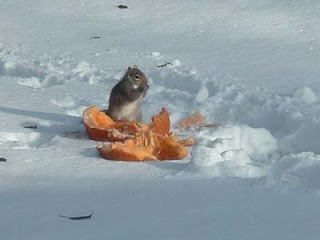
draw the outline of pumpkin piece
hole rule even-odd
[[[169,136],[164,136],[162,135],[155,137],[155,146],[154,153],[157,159],[160,160],[177,160],[185,158],[189,153],[185,146],[179,143],[179,139],[174,135],[173,134]]]
[[[197,112],[192,115],[182,120],[176,127],[181,130],[185,130],[190,128],[194,128],[197,129],[201,127],[201,125],[205,123],[205,118],[199,113],[201,112]]]
[[[104,158],[109,160],[132,161],[141,161],[164,160],[175,160],[182,159],[188,155],[188,151],[185,146],[179,143],[178,138],[174,134],[166,135],[162,135],[148,131],[145,131],[134,139],[127,140],[122,143],[120,142],[104,144],[98,146],[98,151],[100,152],[100,156]]]
[[[83,119],[85,127],[90,139],[98,141],[122,141],[128,139],[132,139],[142,131],[144,131],[148,129],[154,132],[161,134],[165,134],[169,133],[170,127],[170,122],[169,115],[166,109],[164,107],[158,115],[152,117],[152,124],[145,124],[133,122],[116,122],[103,112],[99,111],[99,110],[95,105],[84,110],[83,115]]]
[[[220,125],[217,123],[206,123],[205,120],[204,116],[199,112],[197,112],[192,115],[184,119],[179,123],[177,124],[176,128],[177,128],[183,131],[185,130],[192,129],[199,130],[204,127],[217,127]]]
[[[168,111],[163,107],[158,115],[153,116],[152,118],[152,122],[149,126],[149,128],[152,132],[160,134],[168,134],[170,130],[170,120]]]
[[[127,141],[131,141],[130,140],[126,140],[124,145],[122,142],[108,143],[98,146],[97,148],[100,153],[100,156],[108,160],[121,161],[139,161],[156,160],[156,159],[152,154],[151,149],[148,149],[144,147],[129,146],[132,145]]]
[[[101,128],[108,127],[114,124],[115,122],[108,116],[103,112],[99,111],[99,110],[95,105],[84,110],[83,116],[84,120],[84,122],[90,124],[90,126],[94,126],[101,127]]]
[[[102,111],[101,113],[95,105],[84,110],[83,115],[83,119],[85,127],[90,139],[98,141],[122,141],[126,139],[134,138],[135,134],[141,131],[141,127],[134,123],[116,122],[114,121]],[[147,126],[143,127],[147,129]]]

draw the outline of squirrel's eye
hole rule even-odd
[[[140,76],[139,75],[135,75],[135,80],[139,80],[140,78]]]

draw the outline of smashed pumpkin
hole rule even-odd
[[[134,161],[167,160],[177,160],[185,158],[188,154],[188,151],[184,145],[180,143],[179,139],[173,134],[167,135],[162,135],[155,133],[151,131],[145,131],[134,139],[127,140],[123,142],[110,143],[106,143],[102,144],[97,148],[100,153],[100,156],[106,159],[111,160]]]
[[[90,139],[98,141],[107,141],[112,142],[119,141],[123,141],[127,139],[133,139],[142,132],[149,130],[155,133],[162,134],[168,134],[170,129],[170,122],[169,115],[166,109],[162,108],[161,112],[159,114],[152,117],[152,122],[149,124],[145,124],[134,122],[117,122],[113,120],[107,115],[103,112],[99,110],[96,106],[91,106],[93,107],[86,108],[83,113],[83,120],[85,127]]]
[[[83,115],[83,121],[90,139],[101,141],[108,141],[114,143],[106,143],[100,144],[97,148],[101,157],[109,160],[132,161],[166,160],[177,160],[185,157],[189,154],[185,146],[190,146],[194,144],[194,140],[191,138],[179,140],[177,136],[169,132],[170,130],[170,119],[167,111],[164,107],[159,114],[152,117],[152,122],[149,124],[145,124],[134,122],[117,122],[113,120],[103,112],[99,111],[97,107],[93,106],[84,110]]]

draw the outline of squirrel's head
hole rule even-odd
[[[133,67],[128,67],[128,69],[126,75],[127,75],[130,82],[131,82],[134,89],[138,89],[144,92],[145,91],[149,88],[148,82],[146,77],[144,73],[140,70],[138,68],[135,64]]]

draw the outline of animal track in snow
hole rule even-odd
[[[193,95],[197,93],[201,87],[201,81],[198,81],[191,73],[187,72],[184,73],[179,71],[175,71],[175,69],[169,69],[167,70],[161,70],[153,72],[149,75],[150,78],[155,80],[156,83],[165,87],[166,88],[174,90],[184,91],[188,93]]]
[[[90,104],[83,100],[74,97],[68,96],[67,96],[60,98],[56,99],[52,99],[51,102],[52,104],[64,109],[65,109],[66,114],[72,116],[81,117],[82,115],[83,110],[88,106],[90,105]]]
[[[26,149],[39,148],[43,148],[47,147],[49,143],[50,143],[54,136],[54,135],[47,134],[36,132],[0,132],[0,148],[5,148]]]
[[[36,88],[44,87],[48,87],[56,85],[60,85],[63,84],[63,80],[57,75],[53,73],[49,73],[45,71],[43,67],[24,64],[22,63],[17,63],[9,61],[0,61],[0,76],[6,76],[15,77],[20,79],[18,82],[19,84]]]
[[[50,58],[47,56],[40,57],[40,60],[32,62],[24,62],[20,59],[18,60],[13,56],[9,55],[4,57],[7,60],[0,59],[0,76],[5,76],[14,77],[19,79],[18,84],[35,88],[39,88],[50,87],[58,85],[62,85],[70,81],[81,81],[89,84],[93,84],[105,78],[105,74],[101,71],[99,71],[92,65],[85,62],[75,63],[68,58],[63,56],[55,59]]]
[[[62,108],[72,108],[76,106],[76,100],[73,100],[75,99],[69,96],[66,96],[66,97],[59,99],[52,99],[51,102],[52,104]]]

